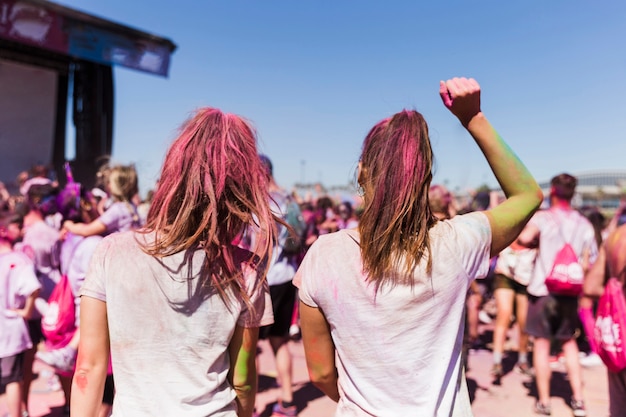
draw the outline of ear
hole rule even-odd
[[[360,186],[361,185],[362,186],[365,181],[366,170],[363,166],[363,165],[361,161],[358,162],[357,173],[357,180]]]
[[[552,196],[556,195],[556,191],[554,186],[551,186],[550,189],[550,194],[548,195]]]

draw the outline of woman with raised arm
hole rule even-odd
[[[259,327],[273,322],[265,276],[265,262],[276,236],[275,217],[269,208],[265,170],[259,161],[254,131],[242,118],[211,108],[201,108],[187,121],[168,151],[144,229],[113,234],[104,238],[95,251],[82,290],[80,325],[81,336],[71,398],[71,415],[94,416],[101,402],[110,351],[115,375],[116,396],[113,407],[113,416],[252,416],[257,383],[255,357]],[[259,232],[255,246],[249,252],[232,244],[248,226]]]
[[[472,416],[461,358],[463,340],[465,299],[470,282],[488,272],[490,258],[512,242],[542,201],[541,190],[529,172],[493,128],[481,111],[479,86],[474,79],[454,78],[440,84],[440,95],[444,104],[470,133],[485,156],[508,199],[493,209],[456,216],[449,220],[438,220],[430,210],[428,197],[433,159],[426,121],[419,112],[406,110],[383,120],[373,127],[365,139],[360,160],[358,180],[364,191],[364,209],[358,228],[321,236],[309,250],[294,280],[299,287],[302,334],[311,381],[338,404],[336,416]]]

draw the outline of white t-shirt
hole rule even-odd
[[[23,318],[11,310],[24,308],[26,300],[32,293],[41,288],[40,282],[38,281],[32,261],[24,254],[16,251],[0,254],[0,359],[12,356],[31,348],[32,344],[26,322]]]
[[[594,263],[598,254],[598,248],[593,227],[589,221],[576,210],[569,210],[551,209],[539,211],[533,215],[529,223],[539,229],[539,246],[533,274],[527,288],[528,293],[534,296],[547,296],[549,292],[545,284],[545,278],[551,271],[557,254],[567,241],[580,259],[585,250],[589,252],[589,265]]]
[[[267,281],[270,286],[274,286],[290,282],[294,277],[297,267],[297,261],[295,256],[286,256],[282,249],[289,234],[288,229],[281,224],[277,224],[278,230],[278,243],[273,247],[272,256],[266,277]],[[288,196],[284,191],[271,191],[270,208],[277,217],[285,218],[287,210]],[[253,242],[256,236],[254,231],[249,235]]]
[[[40,297],[47,301],[55,286],[59,281],[61,276],[58,267],[58,262],[56,250],[59,237],[59,231],[53,228],[43,221],[38,221],[29,226],[24,228],[24,236],[21,244],[22,250],[26,253],[32,252],[37,273],[38,278],[42,286]]]
[[[235,390],[228,384],[227,375],[230,365],[228,347],[236,326],[257,327],[273,323],[269,290],[265,283],[258,285],[255,291],[249,290],[253,310],[227,290],[227,295],[232,302],[227,305],[215,289],[208,285],[200,286],[198,276],[206,254],[201,249],[157,259],[143,252],[136,240],[154,238],[131,232],[111,234],[102,240],[94,253],[81,294],[106,302],[112,361],[116,387],[116,396],[113,408],[113,416],[236,416]],[[257,282],[256,273],[241,263],[250,290]],[[241,249],[242,256],[250,253]]]
[[[80,307],[80,291],[84,282],[91,258],[97,246],[103,237],[99,235],[84,237],[68,233],[60,248],[60,271],[67,275],[69,283],[75,298],[76,326],[79,327]]]
[[[438,223],[430,230],[432,274],[426,275],[426,262],[422,262],[416,270],[414,285],[384,286],[376,293],[374,284],[367,282],[362,270],[360,248],[350,235],[359,240],[358,232],[345,230],[322,236],[309,248],[293,283],[300,288],[300,299],[307,305],[321,309],[329,323],[337,354],[338,381],[340,398],[335,416],[473,416],[463,372],[461,356],[463,341],[465,302],[470,283],[475,277],[487,275],[490,259],[491,231],[487,217],[483,213],[475,212]]]

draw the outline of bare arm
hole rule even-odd
[[[64,222],[63,227],[65,229],[73,234],[86,237],[96,235],[100,235],[106,232],[106,225],[97,219],[89,223],[75,223],[69,220]]]
[[[339,400],[339,393],[337,383],[337,373],[335,365],[335,347],[331,337],[329,326],[322,312],[317,308],[312,307],[300,302],[300,316],[302,335],[302,339],[305,351],[306,361],[311,382],[322,391],[331,399],[336,402]]]
[[[459,120],[472,136],[484,155],[507,198],[503,203],[484,213],[488,216],[492,232],[491,256],[495,256],[516,238],[532,215],[539,207],[543,198],[541,190],[528,170],[495,130],[482,112],[480,105],[480,87],[474,79],[455,78],[444,82],[440,82],[440,95],[445,105]]]
[[[614,215],[603,231],[607,236],[617,229],[620,215],[626,210],[626,205],[623,201],[616,211]]]
[[[606,251],[604,245],[602,245],[599,251],[598,256],[595,262],[587,272],[586,272],[583,285],[583,294],[588,297],[596,298],[601,296],[604,291],[604,285],[606,274]]]
[[[77,416],[97,416],[101,406],[107,372],[110,349],[106,307],[106,303],[91,297],[81,297],[80,328],[81,333],[76,370],[72,381],[71,398],[71,414]]]
[[[237,326],[234,334],[229,346],[230,361],[231,365],[228,376],[230,382],[236,392],[238,408],[238,417],[249,417],[253,415],[257,388],[256,350],[259,328],[246,328]]]
[[[40,290],[41,289],[37,289],[26,298],[24,308],[16,310],[16,313],[26,320],[30,320],[32,317],[34,311],[36,298],[39,296]]]
[[[538,242],[540,233],[540,230],[533,224],[529,222],[524,228],[517,238],[516,243],[523,247],[528,248],[535,248],[538,246]]]

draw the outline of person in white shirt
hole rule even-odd
[[[276,234],[276,217],[270,209],[265,171],[259,159],[254,131],[241,117],[212,108],[200,108],[182,127],[180,133],[167,152],[145,228],[112,234],[104,238],[95,251],[81,291],[80,341],[71,399],[71,415],[94,415],[101,403],[108,361],[111,354],[116,389],[112,415],[140,416],[193,416],[248,417],[252,415],[257,385],[255,358],[259,327],[273,322],[268,286],[265,277],[267,263]],[[234,243],[248,227],[256,227],[262,232],[249,252]]]
[[[472,412],[461,359],[464,328],[465,299],[470,283],[477,277],[487,275],[490,258],[512,242],[542,201],[542,193],[532,176],[493,128],[480,109],[480,86],[474,79],[454,78],[440,84],[440,95],[444,104],[470,133],[482,151],[509,200],[490,210],[471,213],[440,221],[432,213],[428,200],[433,158],[426,121],[418,111],[403,111],[381,121],[371,129],[364,142],[360,160],[358,180],[364,191],[364,210],[357,230],[345,230],[322,236],[309,249],[293,282],[299,287],[302,336],[311,381],[333,400],[338,401],[336,416],[471,416]]]

